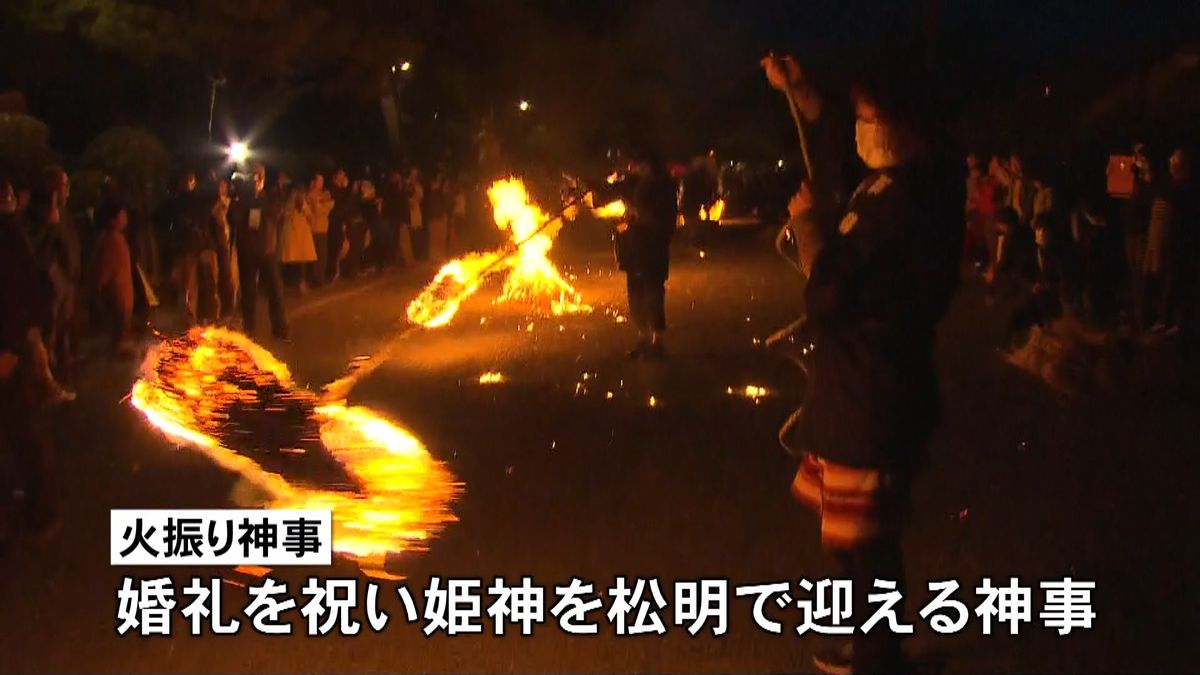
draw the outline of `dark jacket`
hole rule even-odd
[[[617,254],[620,270],[653,279],[667,280],[669,271],[669,251],[671,239],[674,233],[677,213],[674,184],[668,175],[664,173],[629,180],[620,190],[628,208],[628,229],[616,234]]]
[[[939,396],[932,358],[936,329],[957,284],[961,246],[962,176],[925,166],[871,172],[850,199],[847,212],[814,261],[806,292],[808,317],[815,344],[801,419],[796,431],[798,446],[823,458],[854,467],[897,468],[914,466],[939,417]]]
[[[43,325],[51,316],[52,290],[49,277],[35,257],[23,227],[12,215],[2,215],[0,219],[0,351],[8,351],[23,356],[27,345],[26,337],[30,329]]]
[[[260,258],[277,253],[280,222],[282,213],[281,204],[272,191],[266,190],[256,195],[253,191],[253,187],[249,187],[244,193],[240,193],[231,203],[228,216],[231,227],[235,234],[239,256],[246,258]]]
[[[332,186],[330,192],[334,200],[334,204],[329,217],[331,231],[336,230],[342,227],[357,215],[359,203],[354,194],[352,186],[348,185],[343,188]]]

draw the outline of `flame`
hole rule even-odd
[[[499,372],[485,372],[480,375],[478,380],[479,384],[494,384],[503,383],[505,379],[503,374]]]
[[[551,312],[556,315],[588,311],[590,307],[582,304],[580,296],[548,259],[547,255],[562,224],[561,218],[551,218],[531,201],[523,183],[519,179],[511,178],[494,182],[487,192],[493,208],[493,218],[498,228],[509,233],[510,246],[486,253],[472,253],[449,262],[441,268],[433,280],[408,306],[407,315],[411,322],[430,328],[443,326],[451,321],[464,301],[476,292],[489,275],[507,270],[507,276],[496,303],[512,300],[536,301],[540,298],[550,298]]]
[[[182,337],[161,343],[146,357],[142,377],[134,384],[130,400],[151,424],[175,440],[196,446],[223,468],[237,473],[263,491],[267,508],[331,510],[335,551],[356,560],[365,572],[382,571],[387,553],[423,549],[447,524],[456,520],[449,508],[463,489],[443,463],[433,458],[414,435],[367,408],[335,403],[321,404],[314,393],[295,386],[285,365],[244,335],[220,328],[194,328]]]
[[[608,219],[616,219],[623,218],[626,214],[626,204],[621,200],[616,200],[593,210],[594,215],[599,218]]]
[[[719,222],[725,209],[725,203],[723,199],[719,199],[707,210],[707,217],[706,219],[702,206],[701,218],[714,222]]]
[[[754,385],[746,385],[745,387],[737,390],[731,387],[727,387],[727,394],[732,395],[739,395],[757,402],[761,399],[770,395],[769,391],[766,387]]]

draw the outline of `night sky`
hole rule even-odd
[[[410,58],[416,65],[403,90],[406,131],[428,143],[413,150],[429,158],[435,145],[456,146],[454,154],[466,155],[465,140],[487,115],[531,133],[569,156],[591,153],[636,134],[652,134],[675,154],[711,147],[749,155],[769,153],[782,144],[794,145],[785,107],[765,85],[756,61],[768,50],[792,51],[814,72],[833,82],[843,81],[875,44],[913,34],[934,35],[937,70],[959,106],[1005,110],[1020,93],[1052,83],[1062,108],[1076,105],[1200,35],[1200,2],[1036,2],[1019,0],[782,2],[727,2],[696,0],[482,2],[471,0],[408,3],[361,0],[339,4],[338,15],[353,31],[394,31],[397,59]],[[80,152],[94,134],[116,124],[147,126],[172,146],[194,150],[206,143],[210,71],[221,70],[231,81],[217,101],[220,135],[242,136],[253,127],[260,143],[339,155],[369,155],[384,144],[377,88],[354,81],[307,47],[252,84],[238,82],[243,73],[233,58],[225,69],[194,55],[131,56],[125,42],[96,45],[85,36],[88,17],[47,29],[22,19],[22,8],[39,3],[22,0],[7,4],[0,36],[10,46],[0,66],[0,89],[21,89],[32,113],[50,123],[53,147],[67,155]],[[509,121],[520,98],[532,101],[535,115]],[[122,3],[172,7],[186,19],[192,3]],[[94,1],[48,4],[106,6],[112,2]],[[382,72],[391,59],[372,54]],[[314,4],[297,0],[278,4],[303,8]]]

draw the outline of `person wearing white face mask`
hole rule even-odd
[[[853,616],[859,624],[870,617],[866,597],[877,579],[891,581],[904,593],[904,568],[899,539],[907,516],[908,487],[939,417],[939,397],[932,357],[936,328],[958,283],[962,238],[961,216],[965,185],[957,154],[945,149],[932,93],[922,70],[899,54],[872,64],[850,91],[856,115],[855,148],[867,171],[838,216],[836,228],[822,228],[820,220],[808,217],[829,192],[804,183],[788,205],[799,243],[800,263],[807,276],[805,302],[814,348],[809,361],[804,407],[787,445],[804,455],[792,485],[793,496],[820,514],[822,543],[842,567],[840,577],[853,580]],[[904,666],[899,637],[878,625],[869,635],[858,631],[842,645],[816,655],[815,666],[826,672],[891,672]],[[819,119],[824,101],[806,81],[794,59],[771,57],[763,62],[769,84],[788,93],[808,122]],[[828,168],[815,163],[812,173],[819,179]]]

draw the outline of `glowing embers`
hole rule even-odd
[[[554,315],[591,311],[570,283],[564,279],[547,256],[562,223],[561,217],[549,217],[531,201],[523,183],[519,179],[510,178],[494,182],[487,192],[493,209],[493,218],[498,228],[508,233],[510,239],[507,245],[492,252],[472,253],[451,261],[442,267],[433,280],[407,307],[407,316],[411,322],[427,327],[441,327],[451,321],[465,300],[475,293],[490,275],[504,271],[506,278],[496,304],[516,299],[535,305],[547,305]]]
[[[593,209],[593,213],[596,217],[604,219],[619,219],[625,217],[627,211],[625,203],[621,200],[617,200],[597,208]]]
[[[218,328],[195,328],[179,339],[165,341],[149,353],[131,395],[133,405],[155,426],[172,438],[195,445],[225,469],[236,472],[258,489],[267,508],[332,510],[335,552],[354,558],[366,571],[382,569],[387,553],[421,549],[455,518],[449,508],[463,488],[443,464],[432,457],[415,436],[369,409],[334,403],[322,404],[314,393],[295,386],[285,365],[244,335]]]
[[[725,203],[723,199],[719,199],[709,207],[701,206],[699,212],[700,219],[712,222],[719,222],[723,215],[725,208]]]
[[[478,383],[482,385],[499,384],[503,383],[507,380],[501,372],[489,371],[481,374],[478,379]]]
[[[727,387],[726,393],[732,396],[741,396],[748,399],[753,400],[756,404],[770,395],[769,390],[765,387],[754,385],[746,385],[745,387],[739,388]]]

